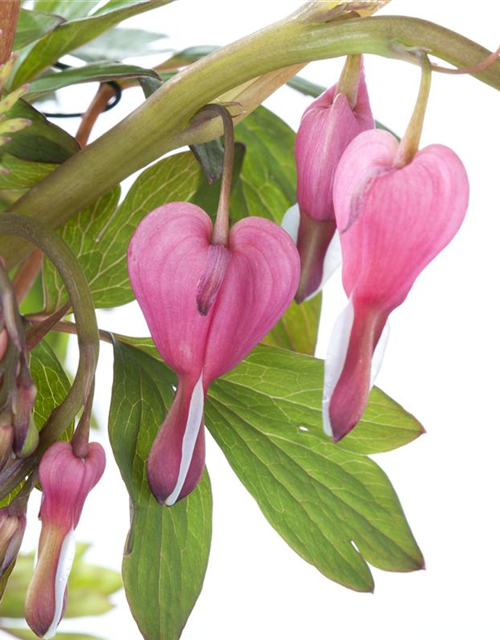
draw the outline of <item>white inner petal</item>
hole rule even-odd
[[[340,240],[338,231],[336,231],[328,247],[323,264],[322,280],[319,286],[311,295],[306,298],[306,301],[311,299],[320,291],[321,291],[333,274],[341,265],[342,259]]]
[[[164,503],[168,506],[172,506],[177,500],[184,485],[191,463],[203,415],[204,403],[203,380],[203,375],[201,375],[194,388],[191,398],[186,427],[184,434],[182,445],[182,453],[177,482],[173,491],[168,497]]]
[[[299,226],[300,220],[300,216],[299,207],[297,203],[289,208],[284,215],[281,224],[282,228],[290,235],[294,243],[297,244]]]
[[[329,406],[332,394],[337,384],[343,369],[345,363],[354,317],[354,309],[351,299],[348,304],[338,317],[333,328],[325,360],[324,373],[324,382],[322,408],[323,414],[323,427],[326,434],[331,437],[333,435],[329,415]]]
[[[372,387],[380,370],[384,356],[390,333],[389,321],[387,321],[385,325],[373,355],[371,369],[370,386]]]
[[[47,640],[55,636],[63,611],[64,598],[68,580],[75,554],[76,545],[73,528],[71,529],[64,539],[61,549],[60,555],[56,572],[55,583],[55,601],[54,618],[49,628],[43,637]]]

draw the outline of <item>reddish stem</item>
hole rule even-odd
[[[15,35],[18,19],[21,2],[21,0],[9,0],[0,2],[0,64],[6,63],[9,58],[11,53]]]

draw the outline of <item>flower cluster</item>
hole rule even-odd
[[[337,441],[357,425],[365,408],[384,345],[388,315],[405,299],[418,274],[449,243],[461,225],[468,203],[468,181],[461,160],[447,147],[436,145],[417,151],[428,88],[425,67],[419,101],[407,132],[401,143],[389,132],[376,129],[370,107],[361,56],[349,57],[339,82],[313,102],[304,115],[296,138],[297,206],[287,213],[286,225],[298,248],[280,226],[259,217],[245,218],[229,231],[227,174],[215,227],[206,213],[195,205],[178,201],[155,209],[139,224],[127,251],[130,282],[160,354],[179,377],[175,399],[156,438],[148,458],[148,481],[157,501],[171,506],[194,490],[203,473],[205,453],[203,422],[204,401],[211,382],[237,365],[273,326],[295,296],[298,304],[316,293],[342,259],[342,280],[349,302],[334,327],[325,366],[323,410],[325,432]],[[232,143],[226,127],[226,155]]]

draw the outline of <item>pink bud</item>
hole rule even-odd
[[[300,213],[300,220],[297,243],[301,260],[301,279],[296,297],[297,303],[314,294],[325,280],[324,268],[325,256],[336,229],[334,205],[332,195],[334,179],[338,164],[345,150],[352,140],[361,132],[374,127],[374,120],[371,112],[363,68],[361,67],[357,91],[356,104],[352,107],[347,96],[337,91],[337,85],[330,88],[312,103],[304,113],[297,135],[295,151],[297,168],[297,197]]]
[[[56,442],[45,452],[39,467],[39,479],[43,490],[40,516],[42,527],[38,550],[38,561],[26,595],[25,610],[26,619],[33,632],[40,637],[50,638],[54,636],[65,609],[67,592],[67,583],[74,556],[75,545],[73,532],[79,521],[84,504],[89,493],[101,478],[105,467],[105,456],[103,448],[97,443],[90,443],[87,458],[75,457],[70,442]]]
[[[148,479],[157,501],[172,505],[192,491],[204,472],[203,406],[208,387],[211,382],[237,365],[274,325],[290,303],[296,290],[299,274],[299,260],[296,248],[287,233],[277,225],[265,219],[254,217],[242,219],[231,229],[228,248],[222,253],[211,244],[212,222],[203,209],[188,203],[172,203],[154,210],[139,225],[130,243],[128,253],[128,270],[134,292],[144,314],[158,350],[168,365],[177,373],[179,380],[175,399],[153,445],[148,461]],[[210,302],[203,307],[207,315],[200,315],[198,308],[201,300]]]
[[[467,209],[469,189],[466,171],[457,155],[444,145],[432,145],[419,151],[408,166],[396,169],[395,164],[399,143],[389,132],[377,130],[362,133],[348,147],[338,167],[334,187],[334,201],[343,257],[343,286],[349,298],[349,305],[334,329],[331,346],[325,367],[324,420],[325,431],[337,440],[345,436],[359,421],[366,406],[375,371],[372,361],[382,342],[381,338],[389,314],[404,301],[418,275],[450,242],[460,227]]]

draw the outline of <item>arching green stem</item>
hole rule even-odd
[[[40,434],[40,443],[34,454],[28,458],[14,463],[0,474],[0,500],[10,493],[35,467],[46,449],[59,437],[75,417],[80,408],[85,404],[93,383],[99,348],[99,333],[91,294],[85,278],[77,260],[67,245],[61,238],[38,221],[26,216],[11,214],[1,214],[0,219],[0,236],[19,236],[42,250],[58,269],[69,296],[76,322],[80,357],[74,382],[66,398],[50,415]]]
[[[192,140],[184,134],[194,114],[222,94],[256,77],[274,70],[305,62],[344,55],[372,54],[419,63],[418,58],[407,49],[418,48],[459,67],[471,66],[483,60],[490,52],[479,45],[451,31],[433,23],[413,18],[390,16],[324,21],[306,12],[301,12],[221,49],[192,65],[164,85],[123,121],[73,157],[31,190],[13,206],[12,211],[30,214],[34,211],[50,226],[58,227],[130,174],[182,144],[199,143],[200,130],[194,127]],[[27,250],[17,241],[0,240],[0,252],[11,265],[23,258]],[[500,60],[473,75],[500,90]],[[327,9],[331,2],[319,3]]]

